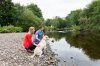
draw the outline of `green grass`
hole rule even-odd
[[[20,27],[8,26],[2,26],[4,27],[0,27],[0,33],[7,33],[18,32],[22,32],[24,30]]]

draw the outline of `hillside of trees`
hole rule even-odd
[[[15,4],[10,0],[3,0],[5,1],[1,1],[0,4],[0,25],[1,27],[8,26],[14,26],[23,28],[23,31],[27,31],[30,26],[32,26],[36,27],[41,24],[42,24],[43,20],[44,20],[42,14],[42,13],[39,7],[35,4],[31,4],[26,6],[22,6],[19,4]]]
[[[56,30],[60,29],[64,29],[79,30],[95,30],[100,31],[100,1],[98,0],[96,0],[94,1],[85,8],[83,9],[84,10],[80,9],[74,11],[70,11],[72,12],[69,14],[64,18],[56,17],[52,19],[48,19],[45,21],[45,25],[49,27],[47,28],[54,29],[58,29]]]
[[[34,27],[38,28],[38,26],[43,25],[45,25],[45,28],[48,30],[95,30],[100,31],[100,1],[98,0],[93,1],[93,2],[86,7],[87,8],[75,10],[70,12],[71,13],[66,16],[67,17],[62,18],[58,16],[54,17],[56,18],[44,20],[41,10],[37,5],[33,3],[26,6],[21,6],[20,4],[16,4],[14,3],[10,0],[3,0],[1,1],[0,2],[0,30],[2,33],[3,29],[2,27],[6,28],[8,27],[6,26],[11,26],[10,28],[12,28],[12,26],[21,28],[20,30],[27,31],[30,26],[34,26]],[[7,30],[9,29],[5,29]]]

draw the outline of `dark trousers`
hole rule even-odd
[[[35,45],[31,44],[30,44],[28,48],[25,50],[33,50],[37,47]]]

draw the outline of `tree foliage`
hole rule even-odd
[[[45,25],[48,26],[50,26],[54,28],[55,29],[64,29],[66,26],[67,25],[65,20],[64,19],[59,17],[55,17],[54,19],[48,19],[45,21]]]
[[[85,8],[81,10],[81,9],[76,10],[72,11],[71,12],[71,13],[66,16],[65,19],[58,17],[56,17],[52,19],[48,19],[45,21],[45,25],[49,27],[52,26],[56,29],[67,28],[67,29],[82,30],[100,30],[100,1],[98,0],[96,0],[94,1]]]
[[[69,22],[69,26],[75,25],[79,25],[79,22],[80,14],[82,10],[80,9],[75,11],[71,11],[71,13],[66,17],[66,21]]]
[[[28,28],[26,28],[32,26],[37,27],[40,23],[41,25],[41,19],[39,18],[35,15],[34,15],[32,11],[28,9],[24,9],[24,10],[20,17],[20,23],[18,25],[22,27],[22,29],[23,27],[25,32]]]
[[[10,0],[5,0],[1,2],[0,5],[0,26],[3,26],[1,27],[6,26],[7,26],[11,25],[21,27],[25,30],[23,31],[27,31],[27,29],[31,26],[37,27],[43,23],[43,19],[41,10],[40,9],[37,5],[33,4],[28,5],[26,6],[22,6],[19,4],[15,4]]]
[[[86,17],[89,19],[91,20],[87,22],[89,23],[85,26],[90,26],[87,28],[92,29],[99,29],[100,31],[100,26],[99,28],[100,22],[100,1],[98,0],[96,1],[95,1],[91,4],[89,5],[87,9],[84,10],[84,14],[86,14],[85,18]]]
[[[21,27],[24,29],[25,32],[30,26],[34,26],[37,27],[42,24],[44,23],[46,24],[45,25],[48,29],[50,28],[58,30],[59,29],[66,29],[64,28],[71,29],[69,28],[74,29],[76,29],[76,27],[79,31],[79,28],[84,30],[88,29],[89,30],[100,30],[100,1],[98,0],[96,0],[94,1],[85,8],[83,10],[79,9],[78,10],[70,11],[72,12],[65,17],[66,18],[56,17],[52,19],[49,19],[45,20],[45,23],[44,21],[42,14],[42,12],[39,7],[35,4],[31,4],[26,6],[22,6],[19,4],[15,4],[10,0],[4,0],[0,1],[0,26],[7,26],[11,25]]]
[[[34,15],[35,15],[40,18],[43,18],[42,13],[40,9],[39,7],[38,9],[38,6],[34,4],[31,4],[26,7],[34,13]]]
[[[14,8],[14,4],[10,1],[12,0],[7,0],[3,1],[0,5],[0,24],[1,26],[10,25],[10,24],[13,25],[14,23],[14,10],[15,12]]]

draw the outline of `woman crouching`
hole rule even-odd
[[[23,45],[25,49],[29,52],[34,52],[32,51],[36,48],[36,44],[35,46],[33,39],[32,41],[33,34],[34,36],[35,28],[34,27],[30,27],[29,30],[29,31],[25,36]]]

